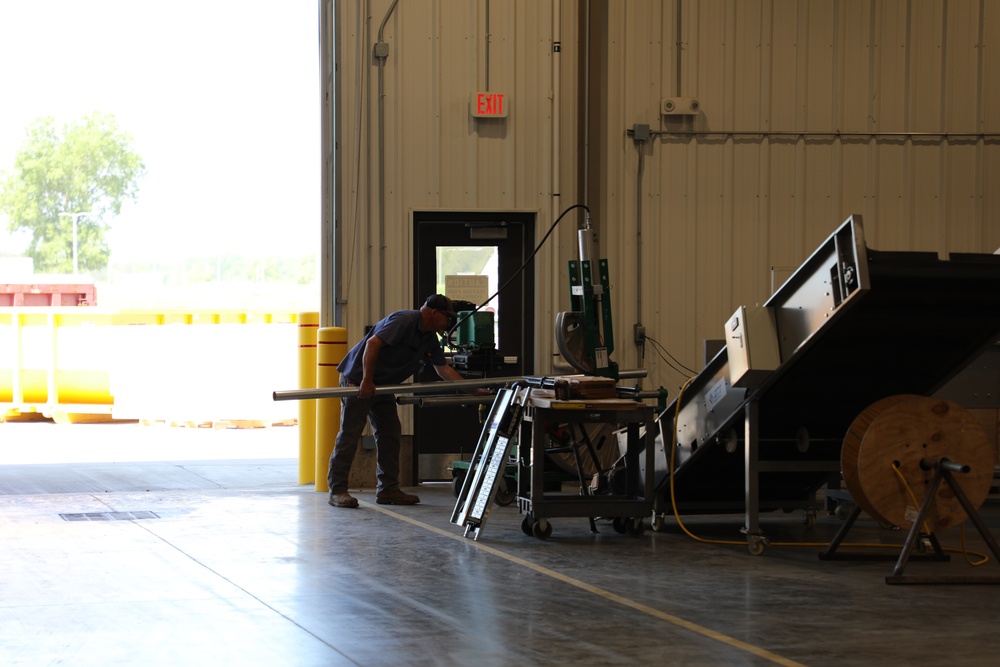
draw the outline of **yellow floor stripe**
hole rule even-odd
[[[801,663],[788,659],[767,650],[728,636],[671,614],[669,614],[531,562],[470,539],[458,534],[446,531],[380,506],[366,502],[360,504],[397,519],[450,539],[455,540],[575,587],[711,639],[786,667],[806,667]]]

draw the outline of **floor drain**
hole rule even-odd
[[[130,512],[125,511],[121,512],[100,512],[78,513],[60,513],[59,515],[63,520],[70,521],[126,521],[142,519],[158,519],[158,515],[150,511],[140,511]]]

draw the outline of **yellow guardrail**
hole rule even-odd
[[[197,421],[248,420],[276,421],[296,418],[296,414],[276,414],[269,394],[274,386],[293,386],[297,373],[295,333],[298,316],[297,312],[108,310],[97,307],[0,307],[0,421],[27,413],[38,413],[57,420],[80,421],[97,415],[107,418]]]

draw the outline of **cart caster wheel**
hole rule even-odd
[[[652,520],[651,527],[654,532],[664,532],[666,528],[664,517],[661,515],[655,515]]]
[[[640,518],[634,518],[627,521],[627,531],[630,536],[638,537],[644,534],[646,527],[644,521]]]
[[[456,472],[454,475],[451,483],[453,495],[457,498],[460,497],[461,491],[465,476],[465,472]]]
[[[544,540],[551,536],[552,532],[552,524],[545,519],[539,519],[532,524],[532,532],[535,538]]]
[[[509,506],[514,500],[516,496],[516,481],[511,477],[506,476],[501,478],[494,500],[497,505],[504,507]]]
[[[624,517],[614,517],[612,521],[612,526],[614,531],[619,534],[625,534],[628,530],[628,519]]]
[[[530,515],[525,515],[521,522],[521,529],[523,533],[529,537],[533,536],[532,526],[533,520]]]
[[[846,503],[840,502],[836,506],[834,512],[835,517],[845,522],[849,517],[851,513],[851,510]]]
[[[815,514],[811,512],[807,512],[804,516],[802,522],[806,529],[810,530],[814,529],[817,523],[817,518]]]
[[[758,556],[763,554],[766,548],[766,538],[756,536],[758,537],[748,537],[748,550],[751,555]]]

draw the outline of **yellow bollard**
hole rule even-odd
[[[303,312],[298,314],[298,379],[299,387],[305,389],[316,387],[317,336],[320,314],[316,312]],[[299,401],[298,411],[299,441],[299,484],[307,484],[315,480],[316,422],[316,399]]]
[[[339,429],[341,402],[340,398],[316,399],[316,409],[315,490],[321,492],[329,492],[327,476],[329,469],[329,461]],[[337,367],[347,353],[347,329],[342,327],[323,327],[318,330],[317,343],[316,388],[334,388],[339,386],[340,377]]]

